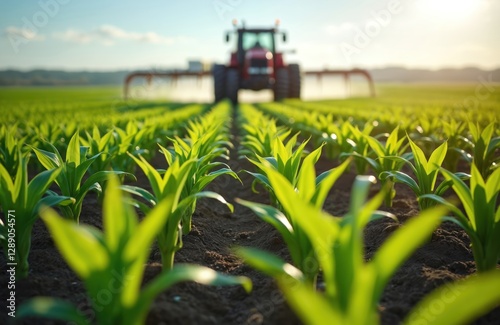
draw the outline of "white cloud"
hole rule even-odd
[[[73,29],[69,29],[62,33],[56,33],[55,32],[54,37],[65,41],[69,41],[79,43],[86,43],[91,42],[93,38],[87,33],[81,32]]]
[[[167,37],[154,32],[147,32],[143,33],[127,31],[115,26],[109,25],[103,25],[93,30],[87,32],[69,29],[61,33],[56,33],[53,35],[55,38],[67,41],[79,43],[88,43],[93,41],[97,41],[107,45],[112,45],[117,41],[129,41],[153,44],[165,44],[169,45],[178,42],[186,41],[189,39],[182,37]]]
[[[26,28],[19,28],[14,26],[10,26],[5,29],[5,35],[9,38],[23,38],[29,41],[41,41],[45,40],[45,36],[41,35],[40,35],[34,31]]]

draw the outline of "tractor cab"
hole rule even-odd
[[[232,22],[236,29],[226,34],[226,42],[231,41],[231,35],[236,36],[236,46],[231,55],[229,65],[214,65],[213,69],[215,97],[216,101],[228,96],[233,102],[237,102],[239,89],[247,89],[257,91],[265,89],[273,90],[275,100],[300,97],[300,73],[298,65],[285,65],[282,53],[276,51],[276,36],[281,35],[282,41],[286,42],[286,34],[278,30],[278,24],[273,28],[246,28],[245,26],[237,27],[235,22]]]

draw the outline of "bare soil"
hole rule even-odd
[[[247,266],[231,252],[233,246],[252,246],[272,252],[288,260],[287,248],[277,232],[247,209],[235,203],[235,213],[231,214],[224,205],[208,200],[199,200],[193,219],[193,231],[184,238],[184,247],[176,254],[176,262],[201,264],[222,272],[250,277],[254,285],[253,292],[247,295],[241,287],[212,287],[189,283],[179,284],[159,295],[152,306],[146,323],[151,325],[166,324],[297,324],[301,323],[286,303],[273,280]],[[470,248],[470,243],[464,231],[451,223],[444,223],[434,233],[430,241],[413,254],[394,276],[386,288],[379,307],[382,324],[399,324],[412,307],[427,294],[441,285],[465,278],[475,272],[475,266]],[[36,296],[51,296],[69,300],[90,316],[92,312],[83,285],[61,257],[43,223],[37,220],[33,232],[32,250],[30,256],[30,273],[28,278],[17,282],[16,292],[17,304]],[[413,193],[405,187],[396,185],[397,193],[393,207],[386,210],[398,216],[400,222],[384,219],[370,223],[365,230],[366,259],[370,259],[387,237],[407,220],[418,214],[418,207]],[[264,191],[256,194],[251,191],[252,176],[241,172],[242,184],[229,177],[223,177],[210,185],[210,189],[219,192],[231,203],[237,198],[267,203],[268,197]],[[335,215],[342,215],[347,211],[350,191],[355,177],[354,173],[350,172],[342,176],[333,188],[325,205],[326,210]],[[81,222],[102,228],[101,208],[95,194],[91,192],[85,200]],[[159,250],[153,248],[145,271],[145,282],[157,276],[161,270]],[[500,307],[477,320],[475,324],[500,324]],[[229,163],[234,170],[252,169],[252,165],[245,161],[237,159],[234,151]],[[5,302],[7,295],[7,279],[3,271],[0,280],[0,300]],[[334,167],[334,163],[322,158],[318,165],[319,172]],[[23,324],[63,324],[59,322],[38,319],[31,319]],[[138,171],[138,186],[148,187],[146,178]],[[6,309],[1,306],[0,324],[7,324]],[[157,167],[165,167],[162,157],[155,157],[154,162]],[[3,254],[0,260],[1,270],[6,269]],[[376,184],[372,190],[375,194],[378,188]]]

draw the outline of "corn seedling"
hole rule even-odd
[[[45,195],[49,187],[60,173],[62,168],[56,168],[41,172],[28,182],[28,157],[18,152],[19,159],[16,173],[13,181],[8,171],[3,164],[0,164],[0,205],[4,214],[5,222],[0,222],[0,240],[5,256],[12,263],[17,263],[16,272],[16,277],[23,278],[28,275],[29,267],[28,260],[31,244],[32,227],[38,216],[38,212],[42,206],[48,206],[65,205],[73,203],[74,199],[67,196]],[[11,210],[15,215],[15,224],[6,223]],[[10,259],[14,253],[14,260]]]
[[[492,174],[485,180],[481,174],[479,168],[473,163],[471,167],[470,187],[467,186],[464,181],[454,174],[442,168],[441,172],[447,181],[452,182],[451,186],[462,203],[465,213],[451,203],[436,195],[425,195],[420,199],[430,199],[442,204],[447,205],[457,218],[447,217],[446,220],[454,222],[463,228],[468,235],[471,241],[471,246],[478,273],[490,270],[495,269],[500,259],[500,208],[498,205],[498,196],[500,192],[500,169],[494,170]]]
[[[90,174],[93,174],[102,171],[111,170],[111,161],[113,157],[110,153],[113,150],[111,145],[113,137],[113,132],[112,130],[108,132],[101,136],[101,132],[100,132],[98,127],[94,126],[91,134],[86,130],[86,139],[81,138],[81,143],[85,146],[89,148],[88,155],[93,156],[97,155],[97,157],[91,165],[90,165],[88,170]],[[99,202],[102,203],[103,197],[103,193],[105,192],[105,188],[106,180],[101,180],[99,184],[102,190],[98,192]]]
[[[196,166],[196,160],[192,159],[185,161],[181,163],[180,159],[174,159],[166,171],[158,171],[142,157],[137,158],[130,155],[144,172],[148,179],[152,189],[152,193],[142,188],[131,186],[122,186],[123,190],[135,195],[139,198],[148,202],[147,205],[136,199],[132,199],[131,203],[140,208],[142,211],[147,212],[160,201],[165,197],[173,193],[175,194],[176,203],[173,206],[172,217],[167,220],[163,230],[159,234],[158,243],[162,257],[163,268],[168,270],[173,267],[175,253],[182,248],[183,220],[186,215],[186,211],[190,211],[196,199],[206,197],[215,199],[226,205],[232,210],[232,205],[226,202],[222,196],[216,193],[208,191],[194,192],[187,197],[181,198],[181,195],[192,169]],[[213,175],[207,176],[203,182],[211,180]],[[163,148],[164,152],[168,150]]]
[[[240,156],[246,156],[252,158],[256,158],[256,156],[267,157],[272,155],[274,145],[276,137],[283,142],[290,135],[291,131],[290,129],[283,127],[277,126],[275,119],[271,119],[252,106],[247,104],[241,104],[240,107],[242,121],[240,123],[244,132],[244,134],[239,151]]]
[[[252,266],[276,278],[280,287],[289,303],[306,324],[324,324],[325,318],[331,324],[377,324],[379,320],[377,312],[377,305],[385,287],[392,275],[409,256],[415,250],[427,240],[440,222],[440,216],[445,212],[443,207],[428,210],[408,222],[388,238],[369,262],[365,262],[363,250],[363,230],[369,221],[381,217],[394,217],[389,214],[373,211],[383,200],[386,193],[381,192],[365,204],[370,184],[375,181],[374,177],[358,176],[353,187],[349,213],[342,218],[335,218],[308,203],[279,173],[269,173],[270,183],[277,189],[286,211],[294,211],[296,220],[313,246],[319,265],[323,272],[325,287],[324,294],[316,292],[316,288],[311,287],[302,271],[270,254],[256,249],[248,248],[239,248],[238,253]]]
[[[140,289],[143,275],[150,248],[155,238],[167,220],[172,217],[172,212],[176,202],[175,192],[170,193],[150,211],[140,224],[132,207],[124,202],[117,178],[113,175],[109,182],[104,201],[103,232],[89,226],[80,225],[60,217],[51,209],[44,210],[42,217],[52,236],[57,247],[69,265],[83,281],[88,294],[92,299],[97,324],[108,324],[139,325],[144,323],[151,304],[157,295],[178,282],[191,281],[211,285],[241,285],[248,291],[252,288],[249,278],[226,276],[202,266],[178,265],[167,272],[164,272]],[[38,316],[76,322],[80,325],[95,323],[85,318],[75,306],[60,300],[49,298],[35,298],[21,306],[17,314],[18,318]],[[114,290],[109,291],[109,303],[101,304],[97,302],[102,288],[108,288],[112,282]]]
[[[443,167],[449,171],[456,172],[458,162],[461,156],[461,151],[464,146],[463,135],[466,130],[466,123],[458,120],[453,119],[448,122],[443,120],[442,132],[444,137],[447,141],[449,149],[443,162]]]
[[[362,130],[359,129],[358,126],[353,126],[349,123],[350,133],[355,145],[352,150],[352,151],[357,153],[361,156],[368,156],[370,146],[368,142],[367,138],[370,134],[375,126],[374,122],[368,121],[364,126]],[[356,174],[361,175],[366,174],[368,166],[367,161],[363,159],[355,159],[354,164],[356,168]],[[340,157],[342,157],[344,153],[340,153]]]
[[[7,168],[10,175],[14,176],[19,165],[20,154],[22,153],[24,143],[26,139],[26,136],[19,139],[15,136],[18,130],[18,126],[19,125],[15,124],[8,128],[6,126],[2,126],[0,130],[0,163],[6,168]]]
[[[385,143],[378,140],[378,137],[367,136],[368,143],[373,152],[377,157],[375,159],[368,156],[363,156],[354,151],[352,154],[356,159],[363,159],[369,164],[377,176],[385,187],[387,183],[390,190],[387,193],[384,201],[386,206],[392,206],[392,201],[396,194],[393,183],[387,178],[381,178],[380,175],[384,172],[391,172],[398,171],[404,166],[404,160],[397,160],[390,158],[394,156],[399,156],[405,159],[409,159],[412,153],[403,153],[407,147],[404,143],[406,138],[399,138],[398,134],[399,132],[399,127],[397,127],[389,134]]]
[[[500,149],[500,136],[493,137],[496,124],[495,122],[490,123],[483,129],[478,125],[471,122],[468,127],[472,137],[472,142],[468,141],[470,147],[472,147],[472,157],[464,151],[462,151],[462,155],[465,160],[472,164],[475,164],[481,173],[482,177],[486,178],[499,166],[500,160],[500,155],[497,154]]]
[[[227,149],[211,142],[206,142],[205,147],[202,141],[196,141],[190,146],[181,139],[177,139],[174,143],[174,149],[170,151],[160,145],[160,148],[170,166],[177,160],[182,164],[190,160],[194,160],[194,166],[189,170],[187,179],[181,193],[180,200],[182,201],[186,199],[186,202],[191,202],[183,213],[182,221],[183,233],[186,234],[191,231],[192,216],[195,211],[197,199],[204,197],[216,199],[227,206],[232,211],[232,207],[221,195],[214,192],[204,190],[210,183],[218,177],[224,175],[229,175],[238,180],[240,179],[235,172],[225,163],[213,161],[212,160],[219,157],[225,153]],[[203,152],[208,152],[204,156]],[[215,170],[212,169],[222,167]],[[210,132],[205,135],[210,135]]]
[[[238,200],[239,203],[253,210],[256,215],[276,228],[280,233],[286,243],[294,264],[302,271],[307,281],[314,285],[319,271],[317,259],[311,242],[304,232],[303,228],[296,220],[298,217],[295,212],[284,208],[286,205],[281,202],[284,197],[278,194],[282,189],[274,187],[267,175],[276,173],[276,167],[264,160],[256,165],[263,171],[263,174],[252,173],[256,178],[263,182],[276,199],[276,203],[275,207],[250,202],[242,200]],[[321,153],[321,147],[320,147],[307,156],[304,160],[295,184],[292,185],[301,198],[318,209],[322,208],[325,200],[331,188],[336,181],[348,167],[350,161],[345,162],[336,168],[327,171],[316,177],[314,166]],[[290,180],[286,180],[291,184]]]
[[[436,205],[436,201],[426,198],[422,198],[423,195],[430,194],[434,194],[441,197],[447,189],[451,186],[452,181],[442,181],[436,189],[436,182],[439,170],[445,158],[447,151],[447,142],[445,142],[435,149],[427,160],[422,149],[418,146],[408,137],[413,155],[414,165],[408,160],[401,157],[394,157],[392,159],[404,161],[411,169],[416,178],[416,180],[404,172],[398,171],[391,171],[380,173],[380,179],[390,178],[393,182],[406,184],[414,193],[417,197],[420,209],[423,210]],[[468,179],[470,175],[463,173],[455,173],[455,175],[461,179]],[[385,158],[389,159],[390,157]]]
[[[147,130],[146,128],[139,129],[134,121],[129,121],[124,130],[117,126],[114,127],[114,132],[113,145],[111,148],[110,153],[113,157],[111,162],[113,170],[119,170],[128,172],[133,174],[135,171],[135,165],[133,160],[128,156],[130,151],[134,156],[143,155],[143,156],[149,154],[148,150],[140,147],[142,140]]]
[[[105,181],[110,174],[121,175],[127,175],[134,177],[133,175],[120,171],[100,171],[91,175],[82,183],[83,178],[89,168],[101,153],[99,153],[89,158],[85,157],[89,147],[80,147],[79,134],[75,132],[68,145],[64,161],[59,152],[52,144],[48,143],[52,150],[51,152],[36,148],[33,149],[40,163],[47,169],[62,168],[55,181],[64,196],[71,197],[75,199],[73,203],[61,207],[61,212],[66,218],[79,222],[84,197],[89,191],[94,190],[98,192],[102,191],[99,182]]]

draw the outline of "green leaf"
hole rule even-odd
[[[78,198],[80,198],[84,197],[91,187],[93,185],[96,183],[107,181],[110,175],[126,175],[132,177],[135,181],[135,176],[132,174],[126,172],[118,171],[100,171],[93,174],[84,182],[79,191]]]
[[[453,184],[452,187],[458,196],[462,203],[466,213],[473,227],[476,228],[476,222],[474,212],[474,207],[473,200],[470,189],[467,186],[461,179],[449,171],[441,167],[441,172],[446,180],[452,180]],[[478,170],[473,163],[472,168]]]
[[[210,191],[203,191],[201,192],[195,193],[190,196],[192,196],[197,199],[200,198],[209,198],[214,199],[227,206],[230,211],[234,213],[234,206],[225,200],[225,198],[221,195],[217,193]]]
[[[76,166],[79,166],[81,161],[80,152],[80,145],[79,134],[80,133],[76,132],[75,133],[70,140],[67,148],[66,155],[66,162],[74,162]]]
[[[33,151],[34,150],[35,154],[42,165],[47,169],[53,169],[57,168],[61,166],[62,162],[56,154],[40,149],[32,147]]]
[[[310,201],[314,195],[316,186],[315,185],[316,172],[314,167],[321,154],[322,146],[320,146],[306,157],[303,161],[298,176],[298,180],[297,187],[301,195],[305,200]]]
[[[488,178],[486,182],[486,191],[487,201],[490,202],[500,191],[500,168],[497,168]]]
[[[62,170],[59,168],[55,169],[44,171],[34,177],[31,181],[28,186],[28,195],[30,200],[35,202],[39,200],[59,174]]]
[[[462,324],[469,323],[497,306],[500,302],[500,291],[492,288],[500,288],[500,272],[496,270],[488,273],[484,273],[480,275],[472,276],[465,280],[444,285],[437,289],[420,301],[407,317],[405,321],[406,325],[429,324]],[[439,313],[435,312],[436,306],[440,306]]]
[[[377,271],[377,281],[375,291],[375,299],[378,301],[387,282],[401,264],[419,247],[428,239],[434,230],[438,227],[441,222],[441,218],[448,210],[444,207],[436,207],[423,212],[418,216],[406,222],[404,226],[392,234],[379,249],[373,258],[372,262]]]
[[[49,195],[44,197],[36,204],[34,211],[38,212],[41,207],[46,207],[63,206],[67,206],[76,202],[74,198],[69,197],[65,196],[53,195]]]
[[[157,198],[153,196],[153,194],[142,188],[136,186],[124,185],[123,185],[119,187],[124,191],[137,196],[145,200],[152,206],[156,205],[157,201]]]
[[[172,213],[174,202],[175,193],[170,193],[157,204],[154,209],[152,209],[150,213],[137,227],[131,239],[129,240],[125,249],[125,258],[130,261],[134,261],[139,256],[148,250],[154,239],[159,232],[163,227],[165,223]]]
[[[434,150],[429,159],[428,163],[426,167],[427,174],[429,174],[440,166],[441,166],[446,156],[448,147],[446,141]]]
[[[29,317],[41,317],[65,321],[72,322],[78,325],[88,325],[90,324],[78,309],[72,304],[64,300],[45,297],[37,297],[22,304],[16,314],[16,318],[21,320],[21,319]]]
[[[130,206],[123,204],[121,191],[119,187],[120,185],[118,178],[114,175],[110,175],[104,199],[103,212],[103,226],[106,245],[111,252],[116,252],[120,247],[121,249],[131,237],[137,226],[137,220]]]
[[[223,175],[229,175],[238,180],[241,182],[241,181],[235,172],[230,169],[226,168],[222,168],[220,169],[212,172],[208,174],[201,177],[198,184],[197,183],[197,188],[198,190],[202,190],[215,179],[220,176]]]
[[[267,187],[268,189],[272,190],[271,183],[270,185],[269,180],[267,176],[259,173],[255,173],[245,170],[243,170],[247,173],[253,176],[254,177]]]
[[[41,212],[41,217],[47,226],[51,234],[58,249],[72,269],[83,279],[87,278],[90,274],[96,270],[103,270],[110,262],[106,250],[102,245],[86,227],[79,225],[72,221],[64,219],[58,216],[56,212],[51,209],[43,209]]]
[[[299,281],[303,281],[303,275],[301,271],[292,265],[285,262],[278,257],[262,250],[250,247],[239,247],[235,249],[235,253],[240,257],[248,264],[254,268],[261,271],[270,276],[276,278],[280,278],[286,276],[293,278]]]
[[[299,250],[299,248],[295,237],[293,234],[294,230],[290,222],[282,212],[275,208],[271,206],[260,204],[239,199],[236,199],[236,202],[244,206],[249,208],[263,220],[268,223],[272,225],[281,235],[287,246],[292,255]]]
[[[381,180],[383,180],[388,177],[394,182],[397,182],[402,183],[406,185],[418,196],[422,193],[421,192],[419,185],[408,175],[402,172],[398,171],[384,171],[386,172],[382,172],[379,176]]]
[[[331,303],[304,283],[295,280],[283,279],[278,281],[279,287],[283,292],[287,301],[303,322],[310,325],[325,325],[325,321],[329,324],[348,324],[347,320],[343,319],[341,312]]]
[[[140,159],[137,158],[131,154],[127,152],[127,153],[136,163],[142,170],[148,179],[154,194],[156,197],[160,197],[162,192],[163,186],[163,180],[158,171],[151,165],[141,156]]]

